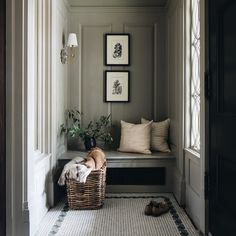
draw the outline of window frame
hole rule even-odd
[[[192,0],[186,1],[185,10],[185,66],[185,83],[184,87],[185,87],[184,91],[185,107],[185,148],[193,151],[199,154],[201,150],[201,141],[200,134],[201,126],[200,128],[201,110],[201,40],[200,33],[201,35],[200,8],[200,0]],[[197,110],[198,110],[198,136],[197,140],[199,140],[197,146],[193,146],[193,132],[192,134],[193,126],[193,119],[192,114],[193,106],[192,102],[193,102],[192,94],[193,88],[193,77],[192,70],[193,72],[192,59],[192,55],[193,57],[192,50],[193,46],[192,41],[193,43],[192,34],[193,30],[192,29],[192,19],[193,15],[192,10],[192,1],[198,1],[198,16],[199,22],[198,20],[199,26],[198,24],[199,29],[198,34],[199,32],[198,45],[199,45],[198,52],[198,82],[197,80],[198,86],[198,96],[199,102]]]

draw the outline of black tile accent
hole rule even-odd
[[[52,236],[57,234],[66,216],[68,211],[69,211],[69,208],[68,203],[65,203],[65,204],[58,217],[51,229],[51,230],[48,235],[48,236]]]

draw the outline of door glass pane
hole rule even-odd
[[[191,76],[190,81],[191,79],[190,86],[190,114],[190,148],[195,149],[193,150],[200,151],[200,11],[199,13],[200,0],[191,0],[190,18],[191,38],[191,49],[190,47],[191,55]]]

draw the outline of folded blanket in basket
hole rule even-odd
[[[66,178],[67,179],[73,179],[80,182],[81,183],[85,183],[89,174],[90,174],[92,170],[97,170],[101,168],[105,162],[105,155],[103,151],[101,149],[97,148],[93,148],[88,154],[85,160],[81,157],[77,157],[65,165],[61,175],[58,181],[59,186],[60,185],[65,185]]]
[[[75,158],[65,165],[58,182],[59,185],[65,185],[66,178],[67,179],[73,179],[78,181],[82,183],[85,183],[88,175],[89,175],[92,170],[93,169],[86,166],[83,164],[84,158],[80,157],[77,157]]]

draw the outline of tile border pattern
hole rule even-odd
[[[157,199],[161,198],[169,205],[170,209],[170,213],[174,222],[178,229],[180,236],[188,236],[189,234],[184,224],[180,218],[178,213],[171,201],[168,197],[160,195],[161,196],[142,196],[136,195],[138,196],[106,196],[106,199],[118,199],[125,198],[129,199],[136,198],[150,198]],[[59,215],[57,219],[51,229],[48,235],[48,236],[52,236],[57,234],[66,216],[69,209],[68,203],[66,202]]]

